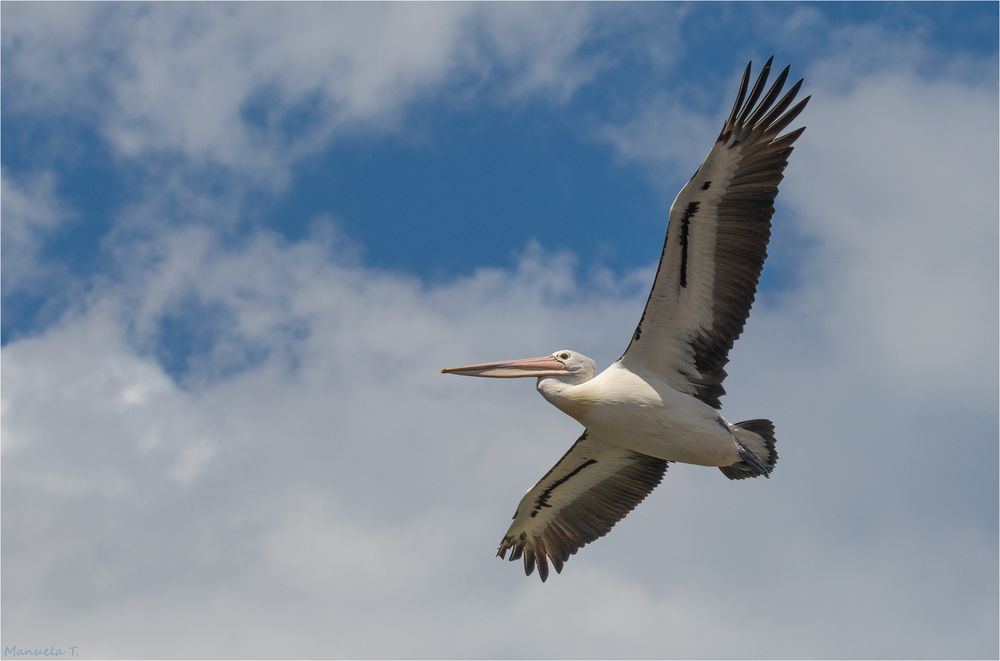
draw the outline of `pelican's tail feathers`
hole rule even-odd
[[[762,475],[769,476],[777,462],[778,456],[775,445],[774,426],[770,420],[762,419],[755,419],[736,423],[731,426],[732,431],[737,441],[742,447],[741,452],[744,450],[752,454],[744,455],[744,459],[734,464],[719,468],[725,476],[732,480],[756,477]]]

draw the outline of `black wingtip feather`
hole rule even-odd
[[[762,69],[746,103],[744,104],[744,108],[737,121],[740,124],[745,124],[747,118],[753,109],[767,81],[774,56],[771,56]]]
[[[806,106],[811,98],[811,94],[803,99],[791,109],[785,113],[782,117],[775,121],[768,130],[768,133],[774,134],[778,134],[792,122],[802,111]]]
[[[547,579],[549,574],[549,569],[545,554],[541,552],[538,556],[537,561],[540,580],[544,583]]]
[[[787,146],[787,148],[783,150],[785,152],[783,155],[785,159],[790,155],[794,148],[790,146],[803,134],[807,127],[803,126],[786,134],[774,142],[773,144],[779,143],[783,146]]]
[[[756,126],[761,117],[766,113],[780,93],[788,76],[790,69],[790,64],[782,70],[751,116],[747,119],[747,124],[752,127]]]
[[[747,90],[752,64],[752,60],[747,63],[742,76],[738,94],[730,114],[725,125],[727,127],[732,127],[740,110],[744,98]]]
[[[769,128],[776,118],[780,117],[782,112],[791,104],[805,80],[800,78],[788,91],[782,98],[759,123],[765,130],[769,130]]]

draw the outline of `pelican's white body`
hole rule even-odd
[[[729,466],[740,461],[741,457],[729,425],[714,408],[694,397],[679,391],[654,374],[638,374],[616,362],[595,377],[581,383],[571,383],[564,379],[549,377],[539,378],[537,389],[551,403],[578,421],[597,437],[643,454],[667,460],[707,466]]]

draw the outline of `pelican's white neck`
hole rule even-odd
[[[538,378],[536,388],[545,399],[561,410],[579,421],[583,422],[583,417],[590,405],[590,399],[585,396],[584,390],[580,386],[590,380],[590,375],[568,375],[564,376],[549,376]]]

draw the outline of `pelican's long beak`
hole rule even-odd
[[[442,369],[441,372],[470,376],[501,378],[535,377],[566,374],[568,371],[563,363],[550,356],[543,356],[535,358],[505,361]]]

